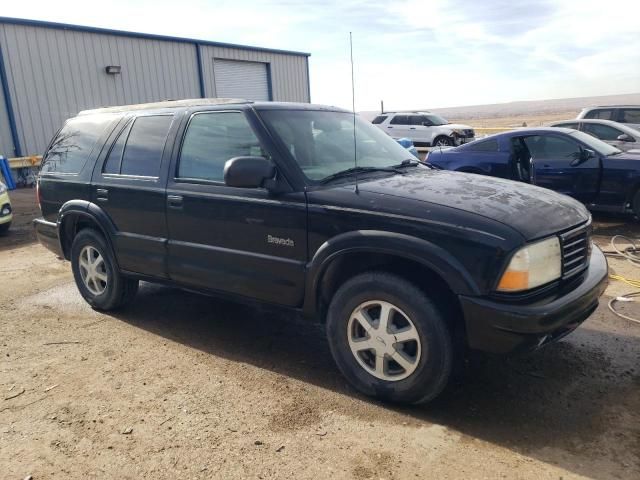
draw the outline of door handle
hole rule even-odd
[[[105,202],[108,201],[108,190],[106,189],[105,189],[100,188],[96,189],[96,200],[101,202]]]
[[[394,128],[391,126],[386,127],[389,129],[390,129]]]
[[[414,130],[417,128],[414,127],[410,127],[410,130]]]
[[[183,197],[180,195],[168,195],[167,198],[167,202],[169,207],[172,208],[181,209],[183,204]]]

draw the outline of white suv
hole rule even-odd
[[[635,129],[640,129],[640,105],[614,105],[612,106],[601,106],[584,108],[577,117],[579,119],[594,119],[609,120],[624,124]]]
[[[471,126],[459,124],[451,124],[443,118],[429,112],[387,112],[377,116],[372,122],[395,139],[408,138],[412,140],[416,146],[450,146],[459,145],[474,140],[476,134]]]

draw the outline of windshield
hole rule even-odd
[[[279,137],[296,161],[307,178],[318,183],[331,175],[354,167],[354,143],[357,154],[357,166],[367,168],[383,168],[401,164],[406,159],[415,159],[410,153],[380,129],[356,116],[355,121],[355,143],[354,139],[354,115],[346,112],[299,110],[264,110],[259,113],[270,130]]]
[[[598,139],[590,135],[580,131],[576,131],[569,134],[582,142],[595,151],[601,155],[606,156],[617,154],[621,153],[621,150]]]
[[[430,120],[434,126],[445,125],[446,125],[450,123],[445,119],[437,115],[431,114],[427,115],[424,116]]]

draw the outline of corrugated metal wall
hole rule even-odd
[[[215,97],[216,95],[213,65],[215,58],[267,63],[270,69],[273,101],[310,102],[309,82],[307,65],[308,57],[239,49],[206,45],[201,45],[201,52],[206,96]]]
[[[11,134],[8,112],[7,111],[3,89],[0,87],[0,155],[11,158],[14,154],[14,147]]]
[[[42,153],[52,136],[66,119],[85,109],[103,106],[200,97],[200,90],[196,48],[200,49],[203,71],[205,96],[216,96],[212,65],[213,57],[264,62],[270,66],[273,100],[309,102],[306,56],[217,47],[180,41],[144,38],[113,34],[0,22],[0,41],[22,154],[29,155]],[[4,99],[0,97],[0,155],[14,156]],[[108,65],[120,65],[123,73],[116,75],[107,75],[104,68]]]

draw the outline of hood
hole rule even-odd
[[[432,204],[436,204],[476,214],[500,222],[517,230],[528,240],[540,238],[586,222],[590,218],[590,214],[582,204],[567,196],[542,188],[522,183],[492,177],[448,171],[420,169],[404,175],[362,181],[359,185],[360,190],[372,193],[400,197]]]
[[[608,157],[609,158],[613,160],[640,160],[640,149],[631,149],[619,154]]]
[[[444,125],[452,129],[469,130],[474,130],[472,126],[461,124],[457,124],[453,123],[455,124],[450,124]]]

